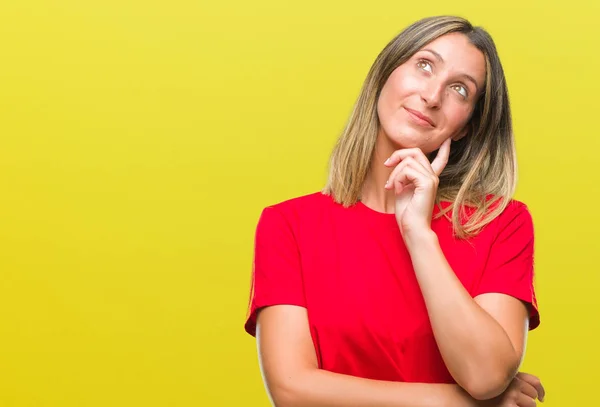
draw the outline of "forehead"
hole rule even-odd
[[[458,33],[450,33],[436,39],[421,48],[421,50],[432,50],[439,54],[443,59],[445,68],[454,71],[471,75],[482,85],[485,80],[486,63],[484,55],[479,49],[474,46],[464,34]]]

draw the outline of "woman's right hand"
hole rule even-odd
[[[543,402],[545,395],[545,391],[539,378],[530,374],[520,372],[515,377],[505,392],[496,398],[482,402],[479,407],[534,407],[537,405],[536,400]]]

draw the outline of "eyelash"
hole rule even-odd
[[[417,65],[418,69],[425,71],[424,70],[420,65],[421,64],[426,64],[430,66],[432,71],[433,69],[433,64],[430,60],[424,59],[420,59],[417,61]],[[462,87],[464,91],[464,95],[459,92],[460,96],[466,99],[468,97],[469,93],[467,87],[462,84],[454,84],[456,85],[452,85],[452,87],[456,87],[457,86]]]

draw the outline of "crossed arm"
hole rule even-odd
[[[480,295],[474,299],[468,294],[449,266],[433,235],[428,235],[414,245],[416,251],[412,256],[415,270],[423,293],[438,346],[446,364],[458,385],[385,382],[339,374],[319,369],[313,343],[310,334],[306,308],[287,305],[268,306],[259,312],[257,322],[257,343],[261,370],[266,387],[273,404],[278,407],[427,407],[436,406],[476,407],[502,406],[502,395],[513,382],[523,356],[528,328],[528,310],[523,302],[507,295],[493,293]],[[519,388],[517,392],[525,393],[532,403],[540,391],[539,383]]]
[[[259,359],[264,381],[273,405],[277,407],[436,407],[442,406],[473,407],[480,405],[458,386],[442,384],[418,384],[377,381],[329,372],[318,368],[317,359],[309,330],[306,309],[289,305],[279,305],[266,308],[258,313],[257,338]]]

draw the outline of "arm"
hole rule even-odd
[[[508,386],[517,372],[522,359],[528,327],[528,310],[520,300],[503,294],[485,294],[473,299],[451,269],[439,245],[435,233],[432,232],[408,236],[406,240],[413,262],[414,267],[426,304],[437,343],[447,367],[456,381],[476,399],[489,399],[502,393]]]
[[[441,249],[436,235],[431,228],[431,219],[440,175],[447,162],[451,139],[447,139],[441,146],[435,159],[431,164],[420,149],[397,150],[384,165],[395,166],[384,188],[395,191],[395,212],[399,227],[412,260],[414,269],[424,298],[435,337],[445,364],[457,383],[477,399],[489,399],[497,396],[507,389],[515,375],[522,359],[528,327],[528,310],[524,303],[515,297],[498,293],[484,294],[473,299],[453,272]],[[498,281],[505,280],[504,285],[520,286],[529,278],[527,274],[532,266],[531,248],[533,231],[527,219],[523,219],[522,227],[516,235],[508,230],[502,241],[513,242],[516,236],[521,247],[495,250],[496,259],[486,269],[495,279],[496,283],[488,288],[490,293],[498,289]]]
[[[302,307],[283,305],[266,307],[258,314],[257,339],[260,366],[267,391],[274,406],[279,407],[436,407],[444,406],[457,407],[474,407],[480,405],[457,385],[404,383],[377,381],[334,373],[319,369],[313,343],[309,331],[306,309]]]

